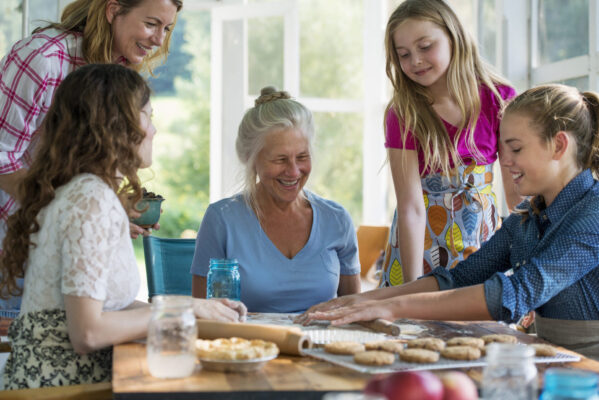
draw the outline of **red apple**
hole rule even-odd
[[[382,390],[381,386],[382,382],[386,379],[386,375],[377,375],[375,376],[369,380],[366,386],[363,391],[366,394],[382,394]]]
[[[440,379],[432,373],[427,371],[408,371],[406,372],[397,372],[385,377],[375,377],[368,383],[365,389],[365,393],[378,393],[382,394],[389,400],[443,400],[443,386]]]
[[[478,399],[477,387],[468,375],[460,371],[449,371],[441,375],[441,380],[444,387],[444,395],[443,400],[474,400]]]

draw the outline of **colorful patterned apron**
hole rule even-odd
[[[439,266],[452,268],[475,251],[499,229],[501,223],[498,215],[496,197],[492,190],[493,172],[493,165],[476,165],[473,161],[471,165],[458,167],[458,177],[450,179],[440,173],[430,174],[421,179],[426,216],[423,265],[425,274]],[[400,285],[404,283],[399,246],[399,233],[397,227],[397,211],[395,211],[379,284],[380,287]]]

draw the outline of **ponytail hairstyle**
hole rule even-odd
[[[504,115],[513,114],[520,114],[529,118],[531,123],[538,131],[541,137],[546,143],[550,143],[560,131],[568,132],[574,139],[576,143],[576,164],[581,169],[590,169],[595,176],[599,176],[599,94],[589,91],[581,93],[576,88],[559,84],[548,84],[529,89],[511,100],[503,111]],[[534,209],[539,199],[535,197],[530,202]]]
[[[89,63],[112,63],[112,52],[113,36],[111,27],[106,18],[106,6],[109,0],[75,0],[64,8],[60,23],[52,23],[42,28],[37,28],[34,32],[40,31],[49,28],[70,32],[78,32],[83,34],[83,40],[82,49],[85,60]],[[139,72],[147,72],[152,74],[153,68],[165,62],[168,54],[172,34],[172,30],[166,33],[162,46],[145,58],[142,63],[128,66]],[[124,15],[149,0],[116,0],[120,7],[119,15]],[[171,0],[179,12],[182,7],[183,0]]]
[[[21,207],[7,220],[7,233],[3,243],[3,252],[0,256],[0,298],[21,295],[21,290],[16,283],[16,279],[24,277],[29,248],[35,245],[30,236],[40,230],[37,216],[55,197],[56,190],[79,174],[88,173],[96,175],[115,191],[127,211],[143,196],[137,172],[142,162],[138,149],[146,134],[140,123],[140,112],[150,99],[150,90],[146,82],[137,72],[118,64],[88,64],[67,75],[57,89],[52,103],[40,129],[44,132],[36,149],[36,155],[19,188],[18,197]]]
[[[239,126],[236,142],[236,151],[239,159],[245,168],[244,191],[244,198],[246,202],[256,213],[260,220],[261,212],[256,198],[257,188],[257,178],[256,163],[258,155],[264,147],[266,136],[271,133],[289,129],[298,129],[308,141],[310,151],[312,155],[312,141],[314,134],[314,125],[311,111],[297,101],[292,99],[287,91],[279,91],[271,86],[262,88],[260,96],[255,100],[255,106],[246,112]]]
[[[414,135],[418,148],[424,156],[424,170],[441,171],[447,176],[452,175],[451,166],[457,167],[462,163],[456,151],[458,141],[462,135],[466,133],[466,144],[468,148],[477,159],[482,159],[473,137],[481,107],[479,89],[480,85],[488,86],[501,106],[504,102],[495,85],[507,85],[507,81],[494,72],[491,67],[480,58],[476,44],[464,28],[453,10],[442,0],[405,0],[390,16],[385,32],[386,72],[393,86],[393,96],[386,109],[385,117],[389,110],[393,110],[397,116],[403,129],[402,138],[405,148],[406,132],[410,131]],[[413,19],[432,22],[444,31],[449,38],[451,49],[451,58],[447,73],[447,83],[449,92],[456,102],[463,116],[457,127],[457,134],[452,143],[443,123],[432,107],[433,99],[426,88],[411,80],[402,70],[393,39],[393,35],[399,26],[408,19]]]

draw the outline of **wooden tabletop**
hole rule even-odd
[[[213,399],[222,398],[225,394],[227,399],[293,399],[300,397],[304,399],[321,399],[324,393],[332,391],[361,391],[371,375],[358,372],[308,357],[298,357],[282,355],[266,364],[262,370],[249,373],[224,373],[204,370],[198,365],[192,376],[184,379],[161,379],[152,377],[149,373],[146,361],[146,351],[144,343],[130,343],[115,346],[113,364],[113,393],[115,399],[183,399],[192,398]],[[434,336],[446,339],[460,335],[480,336],[491,333],[507,333],[517,336],[521,343],[543,342],[535,337],[514,330],[503,324],[492,322],[474,322],[408,321],[428,328],[419,336]],[[593,371],[599,373],[599,362],[581,356],[581,362],[562,364],[537,364],[541,381],[545,369],[554,366],[562,366]],[[482,377],[482,368],[471,368],[466,371],[479,385]],[[561,348],[559,350],[568,353],[577,354]]]

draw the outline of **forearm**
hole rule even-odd
[[[76,352],[83,354],[113,345],[145,337],[150,319],[151,313],[149,305],[141,306],[141,303],[136,303],[130,308],[118,311],[102,311],[102,302],[88,298],[65,295],[65,306],[69,337]]]
[[[128,310],[130,309],[134,309],[146,307],[150,306],[150,304],[149,303],[135,300],[134,302],[129,305],[126,309]]]
[[[422,204],[403,207],[398,206],[397,215],[397,226],[399,233],[399,246],[403,275],[403,279],[405,283],[414,281],[423,274],[424,235],[425,225],[424,205]]]
[[[354,275],[340,275],[339,283],[337,292],[338,296],[342,296],[352,294],[360,293],[361,287],[360,274]]]
[[[199,275],[193,275],[192,280],[192,296],[196,298],[207,298],[207,278]]]
[[[23,168],[12,173],[4,174],[0,175],[0,189],[5,192],[9,194],[12,198],[17,198],[18,192],[18,187],[23,180],[27,171]]]
[[[361,294],[365,299],[374,300],[382,300],[404,295],[426,292],[434,292],[440,290],[436,279],[431,276],[423,278],[398,286],[375,289]]]
[[[430,320],[491,320],[492,318],[488,310],[484,290],[484,285],[480,284],[463,288],[443,291],[420,293],[415,293],[397,297],[391,300],[396,319],[403,318]]]

